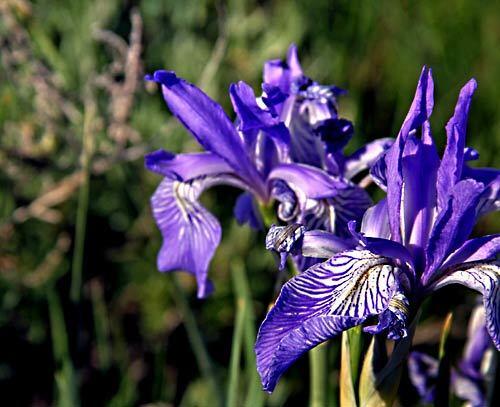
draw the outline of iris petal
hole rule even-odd
[[[353,250],[340,253],[327,261],[314,266],[292,279],[284,285],[274,307],[270,311],[260,328],[256,344],[257,364],[265,391],[272,391],[281,375],[301,354],[350,327],[362,323],[368,316],[379,314],[387,308],[391,299],[399,270],[387,258],[375,255],[367,250]]]
[[[446,271],[445,276],[440,279],[434,284],[433,289],[436,290],[447,285],[455,283],[461,284],[481,293],[483,296],[483,304],[485,309],[486,325],[488,331],[497,349],[500,350],[500,262],[493,262],[491,263],[465,263],[460,266],[456,266],[450,270]]]
[[[447,205],[447,200],[453,186],[460,180],[464,162],[464,155],[466,131],[468,115],[472,97],[477,87],[476,81],[472,79],[461,89],[455,109],[454,114],[446,125],[447,143],[438,172],[437,186],[438,188],[438,205],[440,209]]]
[[[484,185],[477,182],[471,179],[461,181],[454,186],[449,196],[447,205],[438,214],[431,233],[426,250],[426,268],[422,278],[424,283],[428,283],[431,279],[435,279],[441,271],[440,267],[442,263],[448,255],[461,246],[470,234],[475,223],[476,208],[480,196],[484,189]]]
[[[375,164],[381,155],[391,146],[394,141],[392,138],[383,138],[372,141],[353,153],[353,154],[346,159],[344,170],[344,178],[350,179],[354,177],[362,171],[370,168]]]
[[[164,98],[170,110],[193,135],[202,146],[208,151],[216,154],[225,160],[235,171],[261,194],[265,197],[264,185],[244,147],[243,143],[232,123],[219,104],[214,101],[194,85],[176,76],[174,72],[168,71],[156,71],[153,76],[148,76],[147,79],[155,81],[161,85]]]
[[[198,287],[198,297],[203,298],[210,293],[210,285],[207,280],[208,266],[221,237],[221,229],[218,220],[197,202],[197,197],[201,192],[202,186],[199,181],[185,183],[165,178],[158,187],[151,200],[154,216],[163,237],[163,242],[157,258],[158,268],[161,271],[186,270],[196,276]]]
[[[221,158],[215,154],[207,152],[198,153],[174,154],[164,150],[159,150],[145,155],[145,167],[151,171],[165,176],[178,178],[186,181],[204,175],[208,175],[224,173],[233,173],[232,168]]]
[[[449,256],[441,268],[448,268],[455,265],[468,262],[489,260],[495,257],[500,250],[500,234],[496,234],[468,240],[461,245],[458,249]]]

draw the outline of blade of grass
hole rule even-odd
[[[54,357],[58,371],[55,374],[55,379],[58,392],[56,405],[64,407],[69,406],[78,406],[76,379],[72,361],[69,352],[67,332],[62,309],[58,296],[53,286],[47,289],[47,298],[49,311],[50,327]]]
[[[238,401],[239,374],[240,368],[240,359],[244,333],[244,327],[245,315],[247,311],[247,303],[236,295],[236,316],[231,348],[231,352],[229,372],[229,379],[226,400],[226,406],[238,406]]]
[[[89,196],[89,170],[93,147],[92,123],[95,116],[96,110],[94,99],[89,95],[85,98],[84,117],[82,139],[82,144],[81,163],[83,180],[79,190],[77,209],[75,239],[75,245],[73,254],[72,267],[71,287],[70,292],[71,300],[75,303],[80,302],[82,279],[82,275],[84,252]]]
[[[449,312],[444,322],[440,340],[439,351],[439,361],[438,376],[436,384],[434,406],[449,405],[450,395],[450,378],[451,368],[450,357],[447,351],[448,345],[453,319],[453,313]]]
[[[174,273],[172,280],[174,288],[172,293],[177,304],[178,308],[183,316],[183,320],[189,340],[199,367],[202,374],[210,386],[219,406],[223,406],[223,399],[219,384],[215,374],[211,360],[203,340],[202,335],[199,329],[194,315],[191,310],[182,285],[178,282],[178,278]]]

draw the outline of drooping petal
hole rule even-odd
[[[236,219],[239,224],[243,224],[248,223],[250,227],[258,230],[263,228],[263,222],[261,218],[260,214],[252,194],[244,192],[238,196],[234,209],[234,214]]]
[[[222,173],[206,175],[188,180],[182,180],[175,176],[166,176],[160,184],[151,199],[151,203],[154,217],[163,237],[163,242],[157,257],[157,263],[159,271],[185,270],[195,275],[198,283],[198,295],[201,299],[210,293],[211,285],[207,278],[208,266],[219,243],[221,232],[219,222],[198,202],[198,198],[204,190],[212,186],[222,184],[245,188],[244,184],[235,175]]]
[[[444,269],[463,263],[478,261],[484,261],[492,259],[500,252],[500,234],[493,235],[488,235],[483,237],[471,239],[465,242],[447,258],[442,267]]]
[[[207,277],[209,263],[220,241],[221,235],[221,229],[218,220],[204,208],[197,200],[204,187],[204,179],[196,179],[185,183],[165,177],[152,197],[151,202],[154,216],[163,238],[162,245],[157,258],[157,267],[161,271],[185,270],[195,275],[198,286],[198,297],[203,298],[210,293],[210,284]]]
[[[145,167],[149,170],[156,173],[173,178],[178,178],[186,181],[204,175],[211,175],[225,173],[229,174],[233,172],[232,168],[227,164],[227,162],[215,154],[207,152],[200,153],[174,154],[164,150],[159,150],[145,155]]]
[[[438,208],[445,208],[449,195],[453,187],[461,178],[464,161],[464,154],[467,122],[470,105],[473,95],[477,87],[476,81],[472,79],[461,89],[455,109],[454,114],[446,125],[447,143],[438,173]]]
[[[272,391],[281,375],[300,355],[322,342],[355,325],[362,323],[368,316],[380,314],[388,306],[397,277],[398,270],[389,259],[379,256],[364,250],[354,250],[340,253],[327,261],[314,266],[292,279],[284,285],[274,306],[268,314],[259,331],[256,344],[257,366],[265,390]]]
[[[446,270],[443,277],[438,280],[431,288],[436,290],[450,284],[457,283],[468,287],[483,294],[483,303],[485,310],[486,326],[496,348],[500,351],[500,263],[496,261],[489,263],[480,263],[476,262],[470,263],[465,263],[459,266],[455,266],[450,270]]]
[[[467,179],[457,183],[450,192],[447,204],[438,214],[433,227],[426,249],[426,268],[422,278],[424,284],[438,277],[441,265],[445,258],[464,243],[467,238],[470,234],[475,223],[476,208],[480,196],[484,189],[484,185],[477,182],[471,179]]]
[[[232,123],[221,107],[198,88],[184,80],[177,77],[175,73],[170,71],[156,71],[153,76],[148,76],[147,80],[153,80],[161,85],[164,98],[170,110],[183,124],[206,150],[221,157],[244,179],[263,195],[265,195],[264,185],[244,147],[243,143]]]
[[[352,178],[362,171],[371,168],[379,158],[393,143],[395,139],[389,138],[381,138],[383,139],[378,139],[371,142],[362,147],[347,158],[344,169],[344,177],[348,179]]]

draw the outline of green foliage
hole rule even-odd
[[[276,269],[272,255],[263,251],[263,237],[231,221],[235,192],[221,188],[203,196],[206,205],[222,220],[223,238],[209,272],[217,290],[214,297],[202,302],[194,299],[194,280],[181,274],[177,280],[156,271],[156,255],[161,240],[151,216],[148,200],[160,178],[143,170],[143,153],[160,148],[176,151],[196,151],[197,145],[170,116],[156,88],[143,83],[142,73],[162,68],[177,70],[180,76],[199,84],[230,112],[227,88],[232,81],[244,80],[258,90],[264,60],[283,57],[290,42],[297,43],[305,71],[319,81],[336,84],[350,91],[340,102],[341,115],[355,120],[356,134],[352,149],[371,139],[395,135],[412,98],[421,65],[432,65],[437,83],[437,102],[432,125],[437,140],[443,145],[444,125],[451,112],[460,87],[472,75],[480,82],[469,121],[469,143],[479,150],[481,166],[499,166],[500,126],[499,96],[500,58],[498,51],[500,9],[495,2],[448,1],[301,1],[138,1],[135,15],[128,2],[87,0],[7,0],[0,3],[0,335],[4,350],[0,352],[0,384],[3,400],[15,399],[18,404],[48,403],[127,406],[153,402],[192,406],[213,396],[212,368],[216,379],[225,378],[236,312],[231,281],[231,262],[238,261],[245,267],[253,297],[245,297],[256,317],[246,313],[242,353],[248,370],[249,340],[275,294]],[[291,370],[266,403],[276,407],[290,400],[306,402],[307,382],[299,373],[300,366]],[[184,301],[211,357],[211,368],[196,360],[188,340],[194,328],[178,304]],[[81,267],[80,301],[70,302],[71,271]],[[478,225],[482,234],[498,231],[499,219],[490,217]],[[93,142],[90,162],[81,161],[85,133]],[[250,388],[239,398],[254,397],[255,372],[244,372]],[[80,176],[88,165],[88,209]],[[96,106],[89,123],[85,106]],[[466,292],[455,303],[472,303]],[[457,315],[454,323],[463,326],[463,316]],[[124,52],[131,56],[124,66]],[[129,34],[143,35],[138,41]]]

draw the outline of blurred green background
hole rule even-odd
[[[213,361],[213,376],[225,383],[236,307],[230,265],[242,261],[250,279],[257,323],[263,317],[274,292],[276,269],[273,257],[264,251],[263,236],[237,225],[231,217],[236,191],[220,187],[205,194],[202,200],[221,221],[224,237],[209,271],[217,290],[207,301],[196,300],[193,278],[179,273],[177,278],[157,272],[155,258],[161,240],[150,213],[149,198],[161,178],[143,169],[143,154],[161,147],[175,152],[197,150],[197,145],[177,122],[173,121],[156,88],[143,82],[143,73],[169,68],[198,85],[231,112],[227,90],[230,83],[243,79],[259,91],[262,65],[269,58],[284,58],[289,43],[297,43],[305,73],[323,84],[333,83],[350,91],[340,102],[340,114],[355,122],[356,133],[350,151],[373,138],[395,136],[409,106],[423,64],[432,66],[436,83],[436,105],[431,122],[438,146],[443,147],[445,122],[451,115],[460,87],[472,76],[479,82],[469,121],[468,143],[480,152],[480,166],[498,166],[500,141],[500,5],[493,1],[325,1],[167,1],[3,0],[0,6],[0,392],[3,402],[16,401],[16,405],[98,405],[123,406],[147,404],[197,406],[212,405],[208,379],[194,354],[187,328],[195,320]],[[436,299],[426,305],[428,317],[415,342],[437,345],[440,318],[455,307],[456,321],[452,335],[458,349],[464,338],[466,318],[475,298],[462,289],[445,304]],[[307,400],[307,363],[300,361],[266,403],[278,406]],[[479,224],[476,233],[498,233],[499,217],[488,217]],[[330,378],[332,384],[338,379],[334,368]]]

